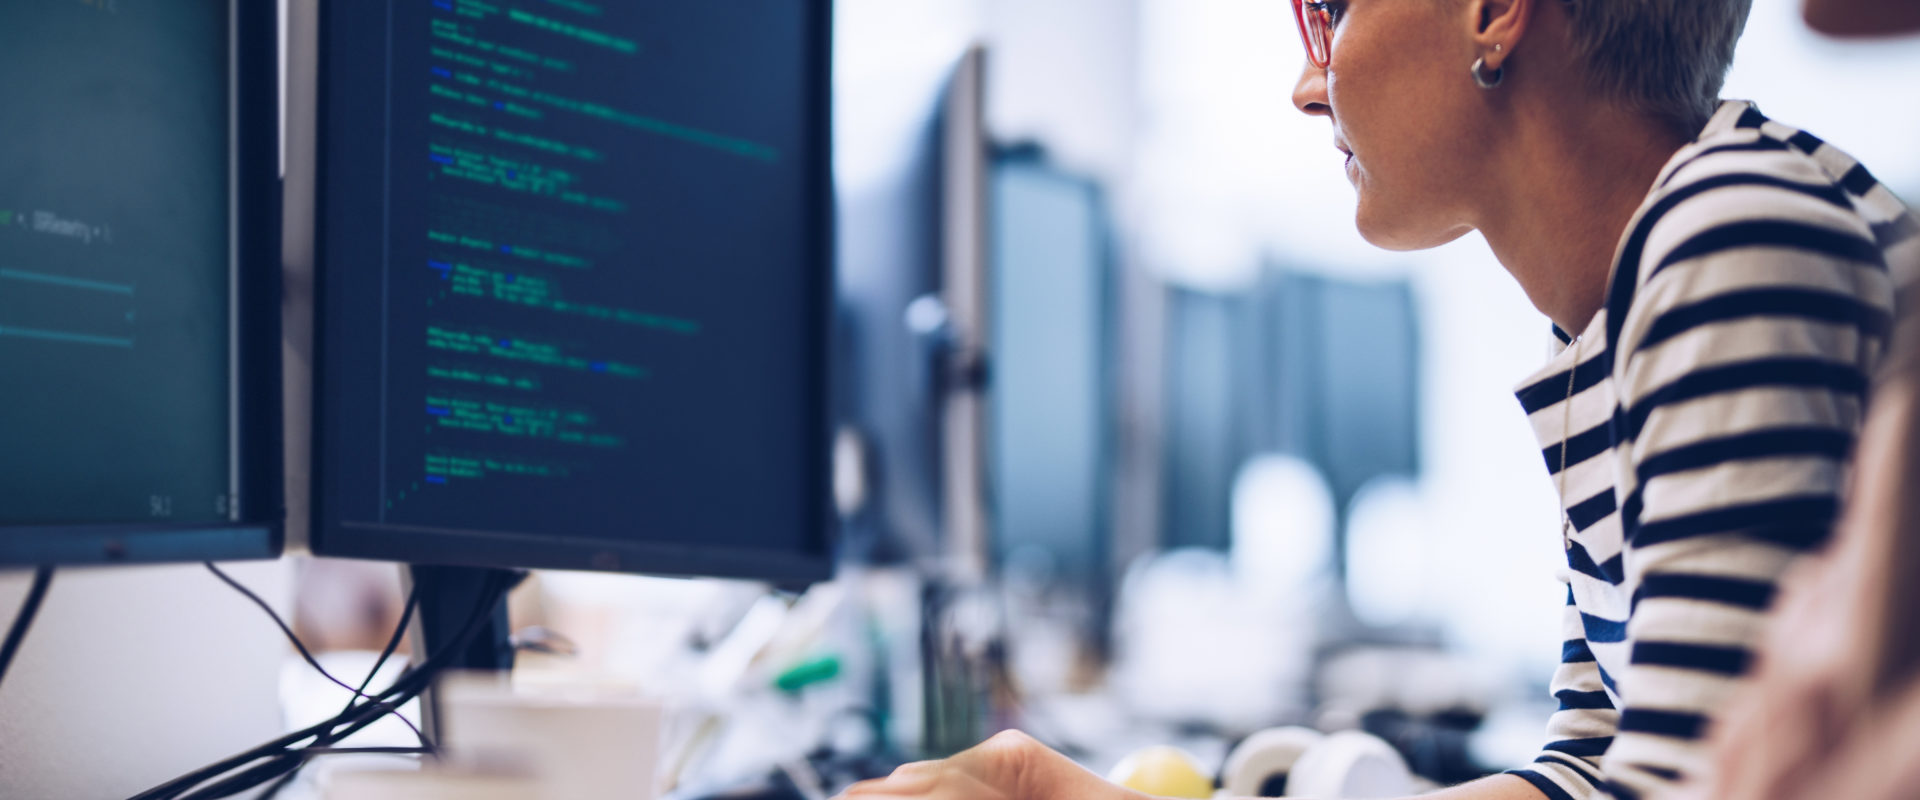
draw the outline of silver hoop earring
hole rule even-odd
[[[1499,86],[1504,78],[1504,69],[1496,69],[1487,71],[1484,57],[1476,60],[1470,68],[1470,72],[1475,85],[1484,90],[1490,90]]]

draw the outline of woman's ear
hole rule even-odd
[[[1465,21],[1470,27],[1470,35],[1489,68],[1498,69],[1503,61],[1515,51],[1527,31],[1536,0],[1467,0],[1463,5],[1467,14]]]

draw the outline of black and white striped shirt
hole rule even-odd
[[[1551,688],[1561,707],[1549,722],[1549,743],[1534,764],[1515,772],[1551,798],[1654,798],[1706,768],[1704,731],[1745,672],[1780,575],[1793,559],[1822,543],[1834,522],[1871,372],[1886,346],[1897,283],[1887,264],[1912,262],[1920,231],[1913,215],[1854,160],[1811,135],[1768,120],[1747,102],[1726,102],[1699,136],[1670,159],[1619,243],[1606,305],[1576,341],[1555,329],[1562,351],[1518,391],[1571,520],[1563,654]]]

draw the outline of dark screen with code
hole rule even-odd
[[[818,4],[789,0],[394,0],[334,0],[324,36],[319,400],[320,518],[338,542],[406,544],[433,541],[464,549],[456,561],[520,562],[524,555],[488,555],[488,542],[532,554],[540,542],[817,554],[821,447],[820,289],[826,281],[822,171],[824,96],[816,82]],[[651,570],[645,561],[581,565]]]

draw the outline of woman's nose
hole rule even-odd
[[[1308,61],[1292,93],[1293,104],[1301,112],[1311,116],[1331,116],[1330,104],[1327,96],[1326,71]]]

